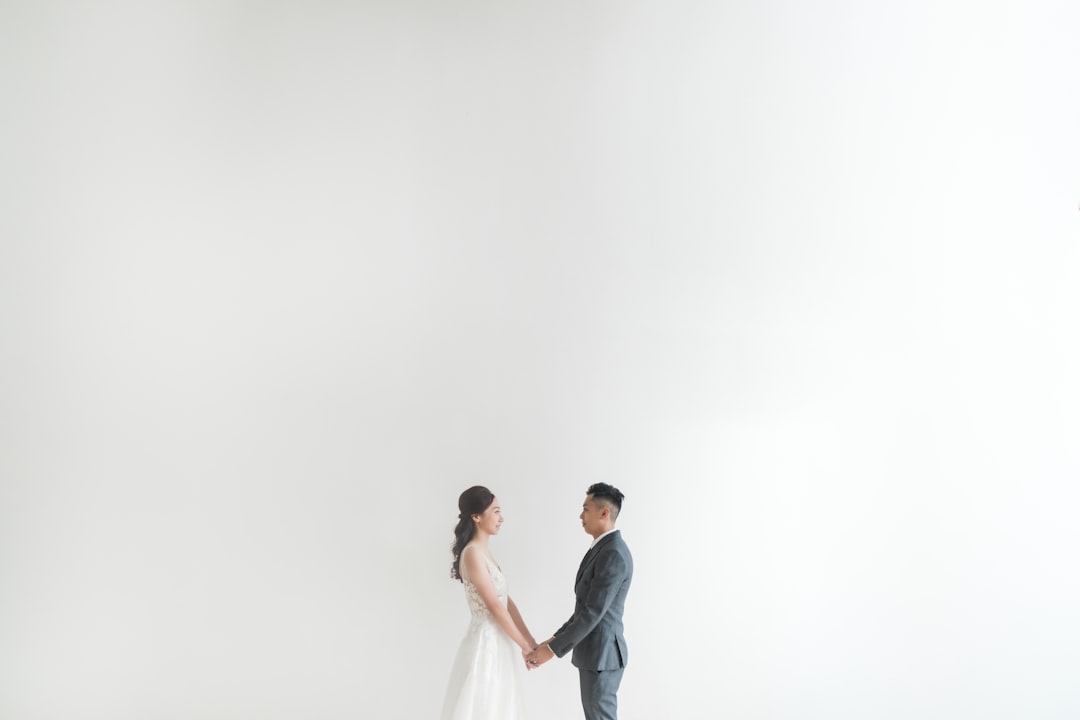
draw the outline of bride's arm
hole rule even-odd
[[[537,644],[534,637],[528,629],[517,607],[512,598],[508,597],[507,607],[513,621],[516,626],[528,641],[530,649],[534,648]]]
[[[485,604],[498,624],[522,650],[528,652],[534,648],[535,644],[529,645],[529,639],[519,629],[506,606],[500,602],[484,558],[481,553],[467,547],[462,553],[461,562],[465,565],[466,575],[476,588],[481,599]]]

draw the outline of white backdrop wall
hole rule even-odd
[[[447,575],[457,493],[478,482],[498,493],[508,521],[493,547],[537,636],[549,633],[572,611],[572,576],[588,541],[575,520],[585,487],[603,479],[627,492],[621,526],[638,564],[626,618],[632,658],[621,697],[623,719],[1074,718],[1080,713],[1080,593],[1075,566],[1080,432],[1078,228],[1080,13],[1075,3],[362,2],[166,2],[0,3],[0,705],[11,719],[435,718],[467,609]],[[566,660],[528,675],[536,719],[577,717],[576,675]]]

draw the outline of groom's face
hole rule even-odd
[[[604,531],[604,523],[606,515],[604,507],[595,502],[592,495],[587,495],[583,504],[580,516],[584,530],[595,538]]]

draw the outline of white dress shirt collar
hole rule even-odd
[[[602,534],[598,537],[594,539],[594,540],[590,546],[590,550],[602,539],[608,535],[615,533],[617,529],[613,528],[613,529],[606,532]]]

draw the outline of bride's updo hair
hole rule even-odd
[[[460,568],[460,557],[463,550],[476,534],[476,526],[472,519],[473,515],[482,515],[492,503],[495,497],[493,493],[484,486],[473,486],[464,491],[459,497],[458,504],[459,510],[458,521],[454,531],[455,539],[452,548],[453,561],[451,569],[451,578],[461,581]]]

